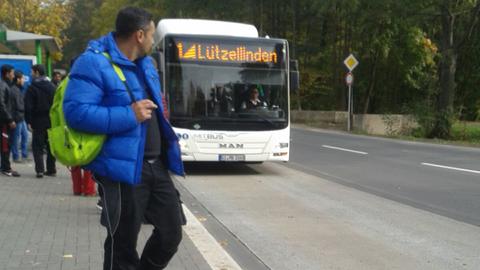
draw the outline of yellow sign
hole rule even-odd
[[[278,57],[276,51],[270,51],[262,47],[256,47],[253,51],[250,47],[242,46],[230,46],[228,47],[217,44],[208,45],[199,43],[195,43],[185,46],[183,42],[177,42],[178,56],[179,60],[208,61],[237,62],[248,62],[271,63],[278,63]]]
[[[357,59],[355,58],[353,54],[350,54],[344,61],[345,66],[351,71],[357,67],[359,63]]]

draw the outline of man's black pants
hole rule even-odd
[[[0,143],[1,169],[3,171],[9,171],[11,170],[10,157],[10,137],[13,136],[13,130],[12,130],[6,125],[2,125],[1,127],[0,125],[1,133]]]
[[[121,206],[119,213],[120,217],[117,228],[113,228],[113,239],[109,233],[104,244],[104,270],[151,270],[164,269],[176,252],[182,238],[182,231],[181,227],[185,221],[179,195],[167,170],[159,159],[154,162],[143,161],[142,182],[135,186],[121,183],[119,186]],[[138,235],[143,221],[146,221],[154,226],[153,231],[144,248],[140,259],[136,250]],[[103,201],[104,206],[112,189],[105,187]],[[102,218],[108,217],[107,211],[113,211],[117,214],[117,209],[107,209],[103,207]],[[108,181],[100,176],[95,175],[97,182]],[[108,222],[102,221],[103,225],[116,223],[109,220]]]
[[[47,173],[56,173],[55,161],[56,161],[52,154],[51,155],[48,139],[48,134],[46,129],[34,129],[32,132],[32,150],[34,158],[35,168],[36,173],[45,173],[44,156],[46,150],[47,157],[46,161],[47,169]]]

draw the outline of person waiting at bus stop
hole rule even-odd
[[[56,87],[58,87],[60,83],[62,80],[62,76],[60,72],[56,71],[54,72],[53,72],[51,81],[52,83]]]
[[[83,170],[80,166],[75,166],[70,168],[71,176],[72,180],[73,194],[77,196],[81,195],[86,196],[96,196],[95,183],[93,180],[93,177],[91,172],[87,170]]]
[[[10,97],[11,91],[10,87],[12,86],[14,77],[14,67],[10,65],[6,64],[1,66],[0,94],[0,112],[1,134],[0,143],[1,147],[0,151],[1,161],[1,171],[4,175],[8,176],[19,177],[20,175],[17,171],[12,170],[10,160],[10,142],[9,138],[13,135],[14,129],[16,128],[16,124],[12,117],[12,106]]]
[[[44,65],[40,64],[37,64],[31,67],[33,80],[25,94],[24,102],[25,104],[25,119],[29,127],[32,131],[32,150],[34,159],[36,176],[37,178],[41,178],[45,175],[52,177],[56,176],[56,159],[51,153],[48,139],[47,130],[51,127],[49,112],[52,105],[55,91],[55,87],[46,76],[46,70]],[[45,152],[46,154],[46,172],[45,169],[45,160],[44,162]]]
[[[76,59],[69,76],[70,80],[65,93],[64,104],[64,112],[67,123],[72,128],[86,132],[107,135],[101,151],[95,159],[84,167],[93,172],[95,180],[103,190],[101,223],[106,227],[108,233],[104,245],[104,270],[127,269],[143,270],[164,269],[176,252],[182,238],[182,226],[186,221],[182,211],[179,194],[169,174],[168,169],[179,175],[185,175],[177,136],[163,114],[162,100],[158,75],[148,54],[152,50],[155,27],[151,14],[141,8],[127,7],[119,11],[116,18],[115,31],[96,40],[90,41],[87,50]],[[154,228],[140,258],[136,248],[139,231],[144,220],[152,224]],[[125,75],[126,81],[122,82],[111,64],[117,65]]]
[[[28,157],[27,142],[28,144],[28,134],[25,120],[24,95],[22,91],[25,81],[25,77],[22,72],[17,70],[14,74],[15,75],[11,89],[10,101],[12,105],[12,117],[16,124],[16,127],[14,131],[13,136],[11,136],[11,151],[12,157],[14,162],[18,163],[23,161],[27,161]],[[19,141],[20,143],[20,148],[21,152],[19,152]]]

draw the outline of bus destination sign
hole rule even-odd
[[[255,62],[259,63],[276,64],[278,63],[278,55],[274,46],[270,46],[238,45],[230,44],[191,42],[176,41],[176,45],[178,54],[177,56],[180,61],[221,62],[239,63],[248,62],[252,63]]]

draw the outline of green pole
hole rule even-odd
[[[42,53],[41,42],[38,40],[35,41],[36,56],[37,60],[37,64],[42,64]]]
[[[1,43],[5,46],[12,52],[16,54],[20,54],[21,53],[20,51],[14,44],[7,42],[7,36],[6,29],[3,24],[2,26],[0,23],[0,43]]]
[[[6,32],[5,30],[1,30],[0,33],[0,42],[5,43],[7,42]]]
[[[52,74],[51,57],[50,53],[47,49],[46,53],[46,57],[47,73],[48,77],[52,78]]]

